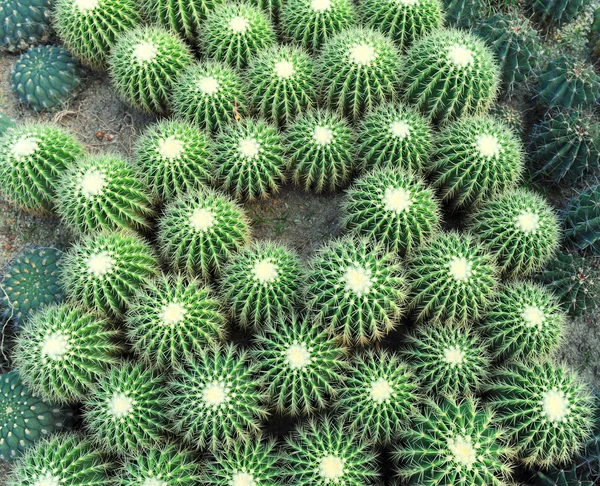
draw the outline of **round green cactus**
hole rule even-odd
[[[545,24],[559,26],[573,21],[590,4],[590,0],[536,0],[531,4],[534,11],[538,13]]]
[[[478,236],[487,250],[496,256],[500,270],[506,276],[514,277],[525,276],[542,268],[557,250],[561,235],[558,219],[553,210],[544,198],[526,189],[517,189],[505,193],[484,203],[471,217],[470,231]]]
[[[521,142],[511,129],[490,115],[484,115],[460,119],[450,124],[439,134],[431,163],[428,168],[433,184],[444,202],[458,208],[478,204],[515,187],[522,177],[524,166],[524,150]]]
[[[362,439],[374,441],[379,444],[388,444],[408,422],[417,409],[420,399],[417,381],[418,377],[395,354],[385,351],[378,352],[370,350],[354,356],[345,382],[341,389],[338,403],[340,408],[341,421],[350,425]]]
[[[286,131],[284,149],[290,164],[294,183],[307,191],[311,190],[318,193],[326,191],[333,191],[347,184],[353,172],[355,163],[355,136],[349,124],[339,115],[326,110],[312,110],[299,117]]]
[[[2,21],[0,24],[0,51],[5,51],[12,53],[24,50],[47,40],[49,35],[53,2],[52,0],[0,0],[0,17]]]
[[[275,34],[270,19],[258,7],[244,1],[234,3],[227,3],[218,6],[208,13],[201,35],[202,46],[208,57],[214,60],[223,62],[237,69],[245,68],[249,60],[260,50],[272,46],[276,40]]]
[[[171,101],[173,113],[178,117],[189,121],[210,132],[222,130],[226,125],[246,116],[248,112],[245,89],[238,73],[228,66],[222,63],[208,61],[201,63],[195,63],[182,70],[174,83]]]
[[[125,32],[138,26],[142,20],[140,9],[136,0],[56,0],[54,15],[54,26],[58,35],[69,51],[77,57],[86,65],[99,69],[105,66],[109,55],[118,37]]]
[[[266,417],[267,413],[261,403],[265,398],[256,379],[256,365],[248,362],[246,352],[240,351],[232,345],[207,347],[204,352],[177,369],[169,385],[169,395],[170,401],[168,409],[175,431],[182,435],[184,441],[199,448],[207,448],[214,452],[232,449],[236,443],[247,442],[260,433],[260,420]]]
[[[490,404],[496,411],[499,422],[506,425],[512,441],[517,448],[519,457],[526,465],[546,467],[563,465],[581,449],[592,430],[594,422],[594,407],[593,396],[588,388],[575,373],[563,366],[546,361],[538,362],[534,360],[526,363],[513,363],[510,367],[498,371],[495,383],[490,386]]]
[[[267,393],[278,412],[292,415],[311,414],[323,409],[330,403],[330,397],[337,396],[342,378],[341,373],[347,366],[345,355],[346,350],[338,344],[334,338],[315,324],[311,318],[300,318],[291,312],[288,318],[282,319],[276,326],[268,327],[265,332],[257,336],[258,347],[252,351],[252,357],[259,364],[262,382],[266,387]]]
[[[83,73],[77,60],[72,57],[70,53],[61,47],[53,46],[41,46],[30,49],[19,57],[12,71],[12,88],[21,103],[26,105],[34,111],[44,111],[62,106],[68,101],[75,96],[82,82],[81,77]]]
[[[516,105],[507,103],[496,103],[490,108],[489,113],[494,116],[505,125],[509,127],[516,135],[520,137],[523,135],[525,126],[523,114]]]
[[[129,31],[118,37],[109,59],[110,75],[118,95],[126,102],[140,110],[153,113],[165,113],[168,108],[168,102],[176,78],[186,66],[192,63],[193,59],[190,49],[186,45],[177,35],[161,27],[153,26],[144,26]]]
[[[25,324],[17,337],[13,358],[24,384],[30,388],[32,392],[50,402],[67,403],[74,403],[83,399],[110,365],[114,363],[119,347],[114,341],[118,333],[112,330],[108,320],[88,313],[78,308],[65,305],[52,305],[38,312]]]
[[[146,284],[152,277],[158,274],[158,263],[153,251],[146,241],[131,232],[122,231],[113,233],[104,232],[84,239],[67,252],[64,258],[62,281],[66,294],[72,301],[98,311],[117,316],[122,315],[135,291],[141,286]]]
[[[165,397],[163,380],[157,373],[141,364],[128,363],[126,362],[111,369],[98,382],[91,393],[86,398],[84,404],[84,424],[89,435],[105,450],[122,454],[128,454],[155,446],[163,441],[163,435],[166,431],[166,422],[164,421]]]
[[[356,14],[354,5],[351,0],[286,0],[282,6],[279,19],[283,37],[299,45],[312,53],[316,53],[329,38],[346,29],[353,27],[356,23]]]
[[[146,187],[150,187],[153,195],[160,200],[169,200],[193,191],[212,182],[213,165],[212,160],[212,145],[208,137],[200,131],[190,122],[175,120],[164,120],[158,122],[147,129],[137,143],[135,159],[141,173],[144,174]]]
[[[480,406],[477,400],[468,396],[461,399],[448,397],[438,402],[428,401],[422,413],[415,417],[411,426],[403,431],[401,444],[395,451],[395,458],[401,462],[399,474],[407,484],[418,484],[424,486],[435,486],[439,484],[500,485],[508,484],[513,468],[509,461],[513,455],[513,450],[507,443],[507,431],[497,426],[494,415],[487,407]]]
[[[83,147],[71,134],[56,125],[25,123],[8,129],[0,138],[0,178],[2,185],[0,192],[6,199],[25,210],[35,213],[41,213],[51,210],[53,205],[53,199],[57,192],[57,185],[60,175],[78,158],[82,156],[84,151]]]
[[[403,351],[403,356],[409,364],[412,371],[421,381],[423,389],[432,396],[457,396],[461,394],[479,392],[488,379],[492,363],[486,342],[470,327],[463,327],[439,322],[434,324],[419,327],[415,333],[407,336],[406,340],[408,345]]]
[[[392,102],[397,98],[398,84],[397,80],[400,72],[400,63],[399,52],[391,40],[379,32],[368,28],[358,27],[347,29],[333,36],[324,43],[317,63],[316,76],[320,83],[320,90],[324,105],[355,122],[359,120],[365,112],[382,103]]]
[[[359,158],[363,171],[369,170],[373,168],[400,168],[415,172],[420,172],[427,161],[432,147],[432,135],[431,128],[425,118],[413,108],[402,104],[383,104],[367,114],[361,123],[358,139],[360,149]]]
[[[467,32],[451,29],[440,29],[420,39],[412,46],[403,62],[402,75],[403,92],[405,100],[416,107],[433,120],[441,122],[467,115],[483,114],[495,98],[499,83],[500,70],[489,47],[482,40]]]
[[[167,276],[163,275],[150,282],[143,288],[138,290],[134,296],[125,320],[129,338],[137,355],[147,364],[161,369],[166,367],[171,368],[176,367],[186,357],[192,356],[196,353],[201,353],[205,346],[221,341],[225,333],[225,318],[221,311],[220,302],[216,300],[211,290],[194,279],[188,280],[181,276]]]
[[[404,311],[407,294],[405,277],[401,266],[394,255],[385,251],[384,247],[365,238],[354,239],[347,237],[329,243],[320,249],[311,261],[307,277],[306,292],[307,306],[317,322],[322,322],[329,331],[345,343],[378,341],[397,326]]]
[[[581,250],[591,249],[596,253],[600,253],[600,185],[595,185],[585,190],[572,199],[567,210],[564,223],[565,227],[565,235],[575,247]]]
[[[275,126],[260,119],[247,119],[225,127],[218,135],[215,141],[213,162],[216,169],[215,177],[222,188],[238,198],[253,200],[257,198],[265,198],[278,191],[280,186],[286,179],[287,162],[283,156],[283,147],[282,138]]]

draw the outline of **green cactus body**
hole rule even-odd
[[[7,129],[0,139],[0,178],[3,187],[0,191],[4,197],[14,204],[32,213],[43,213],[52,209],[53,199],[57,192],[57,184],[60,176],[75,160],[83,155],[84,150],[82,145],[69,133],[57,126],[49,124],[40,124],[27,123]]]
[[[16,126],[16,122],[10,117],[1,111],[0,112],[0,137],[10,128],[12,128]]]
[[[565,234],[572,244],[580,250],[590,249],[596,253],[600,253],[600,184],[587,189],[571,200],[566,214],[565,223]]]
[[[109,54],[113,48],[117,38],[125,32],[138,26],[142,20],[140,9],[136,0],[56,0],[54,15],[54,26],[58,35],[68,50],[85,64],[95,69],[105,68]]]
[[[290,162],[293,182],[307,191],[311,190],[318,193],[326,191],[333,191],[347,184],[354,170],[355,148],[355,136],[349,124],[339,115],[326,110],[313,110],[301,116],[286,130],[284,147],[286,155]]]
[[[595,484],[591,481],[582,481],[575,467],[572,467],[567,469],[552,469],[544,473],[545,472],[537,471],[537,480],[535,484],[538,486],[592,486]]]
[[[513,105],[506,103],[495,103],[490,109],[489,113],[495,117],[505,125],[509,127],[517,136],[521,137],[524,132],[524,117],[520,110]]]
[[[477,240],[468,234],[450,233],[438,234],[408,260],[408,280],[412,295],[411,307],[415,312],[418,321],[427,320],[449,324],[465,325],[484,316],[494,296],[498,280],[498,272],[495,260]]]
[[[330,402],[330,397],[336,397],[339,391],[342,378],[342,371],[348,367],[345,357],[346,350],[333,338],[309,318],[302,319],[291,313],[276,326],[267,328],[264,332],[258,335],[256,341],[258,345],[252,352],[252,356],[259,365],[260,375],[268,396],[278,412],[295,416],[301,414],[309,415],[324,409]]]
[[[310,263],[307,277],[306,292],[307,306],[317,322],[321,322],[331,333],[345,343],[363,343],[380,340],[398,325],[400,318],[404,312],[407,295],[403,269],[393,254],[387,253],[383,246],[372,242],[366,238],[355,239],[347,237],[328,243],[319,250]]]
[[[559,26],[573,21],[590,4],[590,0],[536,0],[531,4],[534,11],[538,13],[545,24],[550,25]]]
[[[158,274],[158,263],[153,251],[146,241],[131,232],[123,231],[113,233],[103,232],[91,237],[87,237],[68,251],[64,258],[62,281],[66,294],[72,301],[89,308],[115,316],[122,315],[135,291],[141,286],[146,284],[154,276]]]
[[[345,30],[333,36],[324,43],[317,61],[316,76],[320,83],[320,92],[325,106],[354,122],[358,121],[365,112],[384,102],[392,102],[397,98],[398,78],[400,71],[400,61],[399,52],[391,40],[379,32],[371,29],[357,27]]]
[[[10,53],[15,53],[36,45],[47,40],[50,32],[52,0],[0,0],[0,19],[2,19],[0,27],[0,51],[6,51]]]
[[[115,362],[114,356],[120,349],[114,342],[118,332],[111,330],[108,320],[95,316],[77,308],[66,305],[55,305],[38,312],[23,327],[17,337],[13,357],[24,384],[34,393],[47,401],[61,403],[74,403],[83,399],[110,365]]]
[[[481,2],[477,0],[444,0],[444,9],[446,14],[445,19],[447,24],[452,27],[464,29],[470,29],[477,25],[482,19],[482,10],[486,2]]]
[[[387,247],[390,251],[403,256],[419,247],[439,230],[440,216],[440,208],[433,192],[421,178],[411,173],[396,169],[389,168],[372,171],[355,180],[352,186],[347,190],[343,205],[345,215],[343,224],[355,234],[371,238]]]
[[[492,52],[483,41],[472,34],[458,30],[440,29],[418,40],[409,50],[406,58],[403,62],[402,79],[404,98],[407,102],[414,105],[432,120],[441,122],[467,115],[473,115],[485,113],[496,96],[500,71]]]

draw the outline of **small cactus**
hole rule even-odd
[[[505,125],[509,127],[517,136],[522,137],[524,132],[524,121],[525,119],[523,113],[514,105],[506,103],[495,103],[490,109],[489,113],[495,117]]]
[[[564,224],[566,237],[570,240],[571,244],[580,250],[590,249],[596,253],[600,253],[600,185],[596,185],[585,190],[572,199],[568,207]]]
[[[10,53],[15,53],[44,42],[48,39],[50,31],[53,0],[0,0],[0,18],[2,21],[0,24],[0,51],[6,51]]]
[[[558,26],[571,22],[590,4],[590,0],[536,0],[531,3],[534,12],[539,14],[544,24]]]

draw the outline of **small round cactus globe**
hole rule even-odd
[[[51,28],[51,23],[53,0],[0,0],[0,35],[0,51],[5,51],[11,53],[15,53],[44,42],[48,39]]]

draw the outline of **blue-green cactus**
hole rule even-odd
[[[0,51],[6,51],[12,53],[21,51],[46,41],[49,37],[53,2],[52,0],[0,0]]]

